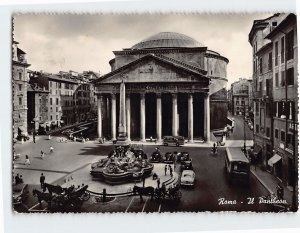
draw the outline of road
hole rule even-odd
[[[189,211],[271,211],[270,206],[263,204],[258,204],[258,197],[268,195],[266,190],[255,177],[251,175],[249,185],[245,186],[230,184],[227,179],[224,168],[224,160],[225,148],[220,148],[217,156],[210,155],[210,148],[188,147],[182,147],[178,148],[172,147],[160,147],[162,154],[168,151],[188,151],[193,161],[193,165],[196,176],[196,184],[194,188],[181,188],[182,198],[178,203],[167,200],[163,201],[153,200],[149,197],[144,197],[144,202],[141,204],[138,196],[119,197],[106,204],[98,203],[93,197],[83,204],[81,211],[84,212],[166,212]],[[15,173],[17,172],[24,175],[25,182],[30,184],[30,189],[36,188],[40,190],[39,183],[39,177],[41,172],[46,172],[46,182],[55,184],[60,182],[70,175],[76,177],[91,163],[99,159],[99,155],[106,155],[113,147],[100,145],[93,142],[85,143],[58,143],[54,137],[51,141],[41,138],[35,144],[31,143],[16,146],[16,151],[30,154],[32,162],[31,167],[26,167],[20,163],[15,165]],[[30,194],[29,198],[24,204],[24,206],[16,207],[16,210],[22,212],[29,209],[34,210],[47,210],[47,206],[44,202],[41,208],[37,203],[37,199]],[[45,160],[40,160],[39,155],[41,148],[47,148],[53,144],[56,152],[52,155],[46,155]],[[144,146],[144,150],[149,156],[154,150],[154,145]],[[219,204],[221,198],[236,204]],[[248,198],[254,198],[255,204],[247,204]],[[180,173],[179,166],[176,166],[176,172]]]
[[[242,116],[229,116],[229,117],[234,119],[235,123],[235,126],[232,133],[230,134],[230,138],[227,139],[232,140],[243,140],[244,138],[244,120]],[[251,130],[250,129],[246,123],[245,127],[246,133],[246,140],[253,140],[253,131]]]

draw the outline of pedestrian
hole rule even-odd
[[[27,165],[25,166],[30,165],[30,160],[28,156],[29,155],[25,155],[25,163],[23,164]]]
[[[173,177],[173,170],[171,166],[169,168],[170,172],[170,176]]]
[[[45,158],[44,157],[44,153],[41,149],[41,159]]]
[[[15,178],[15,184],[19,184],[20,182],[20,177],[18,173]]]
[[[158,178],[157,181],[157,187],[159,190],[160,186],[160,178]]]
[[[43,173],[41,173],[40,180],[40,181],[41,186],[42,190],[45,182],[45,177]]]
[[[20,182],[19,180],[20,183],[24,183],[22,175],[20,175],[20,180],[19,178]]]
[[[167,166],[166,164],[164,169],[165,173],[165,177],[167,174]]]
[[[50,147],[50,149],[49,153],[53,153],[54,149],[51,145]]]
[[[144,186],[145,188],[145,175],[142,175],[143,188]]]
[[[34,144],[35,142],[36,137],[35,139],[35,133],[33,133],[33,140]]]

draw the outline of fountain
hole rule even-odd
[[[119,183],[123,183],[130,182],[134,180],[141,179],[139,178],[150,176],[154,167],[151,163],[147,161],[147,156],[142,153],[138,153],[141,151],[135,151],[128,146],[119,146],[114,149],[106,159],[102,159],[98,162],[92,164],[91,168],[92,168],[91,172],[90,172],[93,177],[102,178],[105,182],[114,184]]]

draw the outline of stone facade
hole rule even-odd
[[[252,107],[252,98],[251,100],[252,93],[251,95],[252,88],[250,88],[252,84],[252,81],[248,79],[242,78],[241,78],[237,81],[231,84],[231,90],[230,94],[231,98],[231,102],[232,114],[234,115],[247,116],[248,118]]]
[[[262,155],[261,164],[271,171],[282,183],[288,186],[292,186],[294,182],[294,172],[298,159],[294,159],[298,154],[298,149],[296,145],[298,130],[297,126],[298,104],[298,93],[297,64],[298,62],[296,16],[293,14],[276,14],[269,18],[255,21],[249,35],[249,41],[253,48],[253,80],[255,115],[255,144],[261,146],[262,150]],[[273,161],[273,157],[280,158]]]
[[[12,73],[13,91],[12,89],[13,97],[13,137],[16,138],[20,134],[28,135],[27,124],[27,97],[28,77],[27,68],[31,65],[27,63],[26,57],[26,53],[19,48],[18,47],[18,42],[13,41],[13,45],[12,68]]]
[[[163,135],[182,135],[193,141],[193,137],[209,140],[210,128],[221,128],[225,126],[227,121],[227,110],[226,95],[222,94],[227,83],[226,70],[228,59],[215,52],[210,50],[191,38],[177,33],[159,33],[135,45],[131,48],[120,51],[114,51],[115,58],[110,61],[111,72],[95,81],[96,91],[100,104],[101,111],[99,110],[101,122],[99,122],[99,136],[115,139],[117,134],[119,99],[120,82],[124,81],[127,95],[127,103],[131,107],[126,118],[130,117],[127,133],[134,139],[145,140],[145,137],[152,137],[160,140]],[[215,113],[217,109],[223,113],[217,116]],[[210,116],[213,112],[212,121]]]

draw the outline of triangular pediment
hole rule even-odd
[[[127,83],[158,83],[162,82],[167,83],[181,82],[202,83],[209,83],[209,79],[205,75],[201,74],[201,69],[200,71],[195,68],[185,64],[174,60],[170,60],[160,57],[153,55],[148,55],[143,57],[120,68],[105,75],[95,83],[111,84],[115,83],[119,83],[123,80]]]

